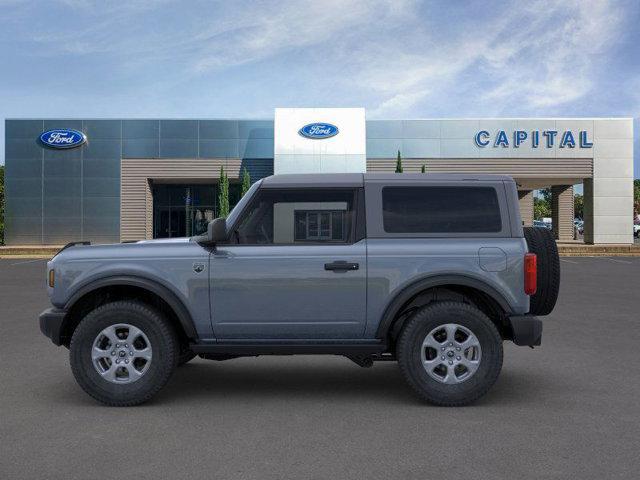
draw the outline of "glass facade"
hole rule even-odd
[[[404,158],[427,158],[438,157],[440,153],[441,125],[440,120],[371,120],[366,122],[367,136],[367,159],[384,159],[395,158],[399,150]]]
[[[89,240],[96,243],[120,242],[120,218],[121,158],[176,159],[213,158],[242,159],[241,170],[247,168],[253,182],[273,173],[273,120],[182,120],[146,119],[98,120],[41,119],[37,120],[5,120],[5,162],[6,204],[5,214],[6,236],[7,245],[64,244],[70,241]],[[40,133],[50,129],[74,129],[84,132],[88,141],[79,148],[60,150],[43,147],[39,141]],[[192,220],[181,219],[179,212],[166,219],[168,226],[158,228],[158,232],[164,231],[166,235],[172,235],[171,221],[180,225],[178,230],[194,229],[201,215],[209,215],[206,209],[198,211],[194,208]],[[233,205],[239,195],[239,186],[230,186],[230,200]],[[210,190],[215,191],[216,186],[210,185]],[[208,204],[215,212],[215,204]],[[154,214],[154,232],[157,223]]]
[[[72,240],[92,239],[103,242],[119,242],[121,130],[120,120],[7,120],[6,125],[6,141],[5,152],[7,195],[6,208],[6,243],[11,244],[62,244]],[[58,128],[82,130],[92,140],[80,148],[65,150],[44,149],[37,140],[43,131]]]

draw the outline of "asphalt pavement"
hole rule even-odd
[[[421,403],[405,384],[395,363],[379,363],[366,370],[343,358],[328,356],[259,357],[216,362],[197,359],[177,370],[167,386],[149,403],[135,408],[107,408],[95,402],[77,386],[69,369],[67,349],[56,347],[39,332],[37,314],[48,306],[44,283],[44,260],[0,260],[0,479],[170,479],[193,478],[245,479],[428,479],[432,478],[515,479],[638,479],[640,464],[640,375],[637,370],[640,341],[640,257],[590,258],[562,258],[562,288],[556,311],[545,319],[543,345],[533,350],[506,343],[504,367],[496,385],[480,402],[465,408],[438,408]]]

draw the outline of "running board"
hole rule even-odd
[[[372,355],[381,354],[387,350],[387,345],[379,341],[365,342],[339,342],[295,341],[282,340],[276,341],[239,341],[224,341],[216,343],[196,343],[190,345],[191,350],[197,354],[247,355],[248,356],[259,355],[330,354],[351,356]]]

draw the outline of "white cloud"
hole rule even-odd
[[[414,91],[410,93],[399,93],[386,100],[385,100],[376,107],[367,111],[367,116],[370,118],[380,118],[394,116],[401,112],[406,111],[427,97],[429,93],[428,89],[419,91]]]
[[[225,28],[214,24],[209,32],[198,34],[195,40],[205,46],[198,49],[202,54],[195,66],[198,71],[223,68],[257,61],[297,49],[309,49],[312,54],[322,55],[323,50],[330,55],[343,42],[355,41],[353,33],[358,31],[364,33],[377,19],[384,18],[397,22],[404,18],[414,2],[402,0],[391,1],[375,0],[325,0],[321,2],[277,2],[261,8],[269,13],[265,15],[247,15],[246,10],[234,11],[230,14],[232,20],[224,22]]]
[[[271,75],[270,61],[295,70],[302,86],[306,76],[323,78],[342,95],[343,103],[353,104],[351,96],[368,105],[370,116],[411,115],[426,105],[458,105],[454,115],[467,115],[466,105],[480,112],[510,111],[544,113],[582,99],[593,89],[599,69],[606,65],[608,49],[620,35],[624,11],[610,0],[543,0],[487,5],[480,20],[458,5],[454,14],[441,2],[422,3],[415,0],[327,0],[320,2],[243,1],[206,3],[187,8],[179,2],[143,2],[93,3],[86,0],[63,0],[73,13],[84,16],[69,29],[47,21],[28,31],[39,48],[33,48],[33,55],[69,53],[87,56],[109,54],[120,59],[112,68],[135,72],[161,66],[177,84],[193,77],[210,78],[225,74],[234,67],[255,65],[263,61],[264,74]]]
[[[421,39],[426,48],[410,51],[402,41],[373,52],[362,60],[362,75],[357,79],[382,95],[382,100],[372,112],[384,114],[393,109],[396,115],[402,115],[427,99],[426,88],[432,93],[432,100],[442,103],[442,98],[448,96],[471,96],[481,111],[492,111],[498,103],[504,111],[512,110],[542,113],[575,102],[588,94],[596,84],[595,76],[607,60],[607,49],[612,46],[620,35],[623,13],[608,1],[573,0],[564,2],[541,1],[530,3],[528,7],[505,9],[490,22],[468,22],[449,31],[447,37],[434,39],[434,33],[425,28],[414,29],[415,25],[408,26],[411,35]],[[390,71],[399,73],[393,79],[388,75]]]
[[[561,3],[548,1],[535,3],[524,16],[513,17],[504,32],[489,45],[489,50],[483,57],[487,64],[487,75],[494,75],[498,81],[487,94],[487,98],[493,101],[504,101],[513,105],[516,101],[523,102],[525,107],[538,111],[576,101],[588,94],[594,84],[593,76],[599,64],[606,59],[606,49],[614,42],[619,31],[622,18],[620,12],[607,1],[574,1]]]

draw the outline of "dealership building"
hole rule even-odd
[[[496,173],[512,175],[518,184],[522,219],[527,226],[533,223],[534,190],[551,188],[553,231],[560,241],[574,240],[573,185],[582,184],[584,196],[584,242],[596,244],[633,244],[633,121],[629,118],[527,118],[367,120],[363,108],[277,108],[273,119],[262,120],[132,119],[8,119],[5,124],[6,244],[11,245],[57,245],[72,241],[115,242],[199,234],[217,213],[218,180],[222,166],[230,181],[230,199],[232,206],[240,197],[243,172],[247,171],[252,182],[274,173],[349,172],[395,172],[397,153],[401,153],[404,172],[425,172]]]

